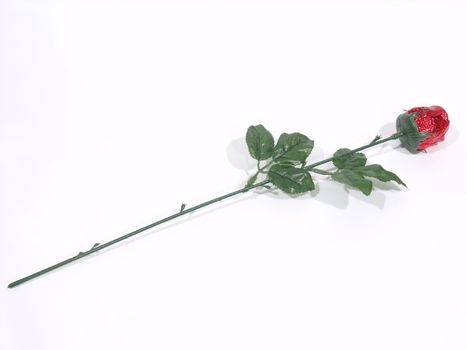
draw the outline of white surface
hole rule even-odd
[[[467,239],[465,234],[466,160],[466,6],[460,1],[375,1],[371,2],[239,1],[184,2],[176,1],[0,1],[0,230],[0,348],[9,350],[118,349],[467,349]],[[269,194],[246,194],[199,212],[17,288],[6,289],[9,282],[177,211],[182,202],[192,205],[240,187],[246,178],[245,167],[250,165],[241,140],[249,124],[263,123],[274,133],[301,131],[316,141],[313,161],[329,155],[340,147],[356,147],[369,141],[380,131],[390,135],[396,117],[404,108],[436,104],[446,107],[453,122],[446,141],[425,154],[410,155],[392,143],[367,153],[371,161],[396,172],[410,186],[408,190],[377,191],[369,198],[320,179],[320,190],[296,200]]]

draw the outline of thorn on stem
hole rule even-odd
[[[88,251],[84,252],[80,251],[77,255],[78,256],[82,255],[93,250],[95,248],[101,244],[99,243],[94,243],[94,244]]]
[[[186,204],[184,203],[182,203],[180,208],[180,212],[183,212],[186,207]]]
[[[374,139],[369,143],[372,144],[376,142],[381,139],[381,136],[380,135],[376,135]]]

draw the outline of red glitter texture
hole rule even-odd
[[[426,132],[432,134],[421,141],[417,149],[418,150],[423,150],[430,146],[435,144],[444,140],[444,136],[448,129],[449,125],[449,121],[447,112],[443,108],[439,106],[433,106],[429,107],[416,107],[411,109],[406,113],[411,113],[418,112],[418,115],[413,119],[417,125],[420,132]]]

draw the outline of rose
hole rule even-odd
[[[397,119],[397,128],[398,132],[403,134],[400,138],[402,145],[410,151],[415,153],[444,140],[444,136],[448,129],[449,125],[448,113],[441,106],[432,106],[430,107],[418,107],[412,108],[405,113],[400,115]]]
[[[378,164],[367,164],[367,157],[361,151],[383,143],[399,139],[408,150],[415,152],[443,140],[449,124],[447,114],[440,106],[413,108],[397,118],[397,133],[384,138],[378,135],[368,144],[353,149],[341,148],[336,151],[333,156],[307,165],[307,159],[314,147],[314,141],[303,134],[297,132],[289,133],[282,133],[276,142],[272,134],[261,124],[249,126],[246,135],[246,141],[250,155],[257,161],[256,173],[251,176],[243,188],[236,190],[187,208],[185,204],[181,204],[180,211],[124,235],[102,244],[96,243],[90,249],[11,283],[7,287],[12,288],[77,260],[85,257],[152,228],[223,200],[252,190],[256,188],[265,188],[270,189],[271,184],[286,193],[294,196],[315,190],[315,186],[312,174],[317,174],[327,176],[332,180],[358,190],[368,196],[374,189],[372,179],[384,182],[391,181],[405,186],[404,182],[394,173],[387,170]],[[333,162],[334,168],[321,169],[317,166]],[[265,176],[265,179],[258,179],[258,176]]]

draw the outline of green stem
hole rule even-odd
[[[259,173],[263,173],[265,169],[271,165],[274,161],[275,160],[271,160],[265,164],[265,165],[261,167],[260,168],[258,164],[258,169],[255,175],[253,176],[257,176]]]
[[[356,153],[374,146],[393,140],[400,138],[403,134],[404,133],[396,133],[384,139],[379,139],[378,141],[374,142],[373,141],[368,144],[354,149],[349,151],[347,154],[351,154]],[[304,169],[309,170],[320,165],[327,163],[333,160],[334,160],[335,157],[331,157],[312,164],[305,167]],[[339,156],[342,157],[342,155]]]
[[[308,170],[311,172],[312,172],[322,175],[331,175],[334,173],[327,171],[321,169],[313,168]]]
[[[103,244],[96,244],[89,250],[78,254],[49,267],[17,280],[9,284],[7,288],[12,288],[73,262],[91,254],[104,249],[117,243],[127,239],[154,227],[175,219],[215,203],[242,193],[245,193],[255,188],[261,187],[271,182],[268,180],[264,180],[257,183],[212,199],[187,209],[182,206],[182,210],[175,214],[169,216],[112,240]],[[402,136],[402,133],[396,133],[391,136],[352,150],[347,154],[355,153],[360,151],[391,140],[394,140]],[[310,170],[315,167],[331,161],[335,158],[331,157],[304,167],[306,168],[303,169]]]

